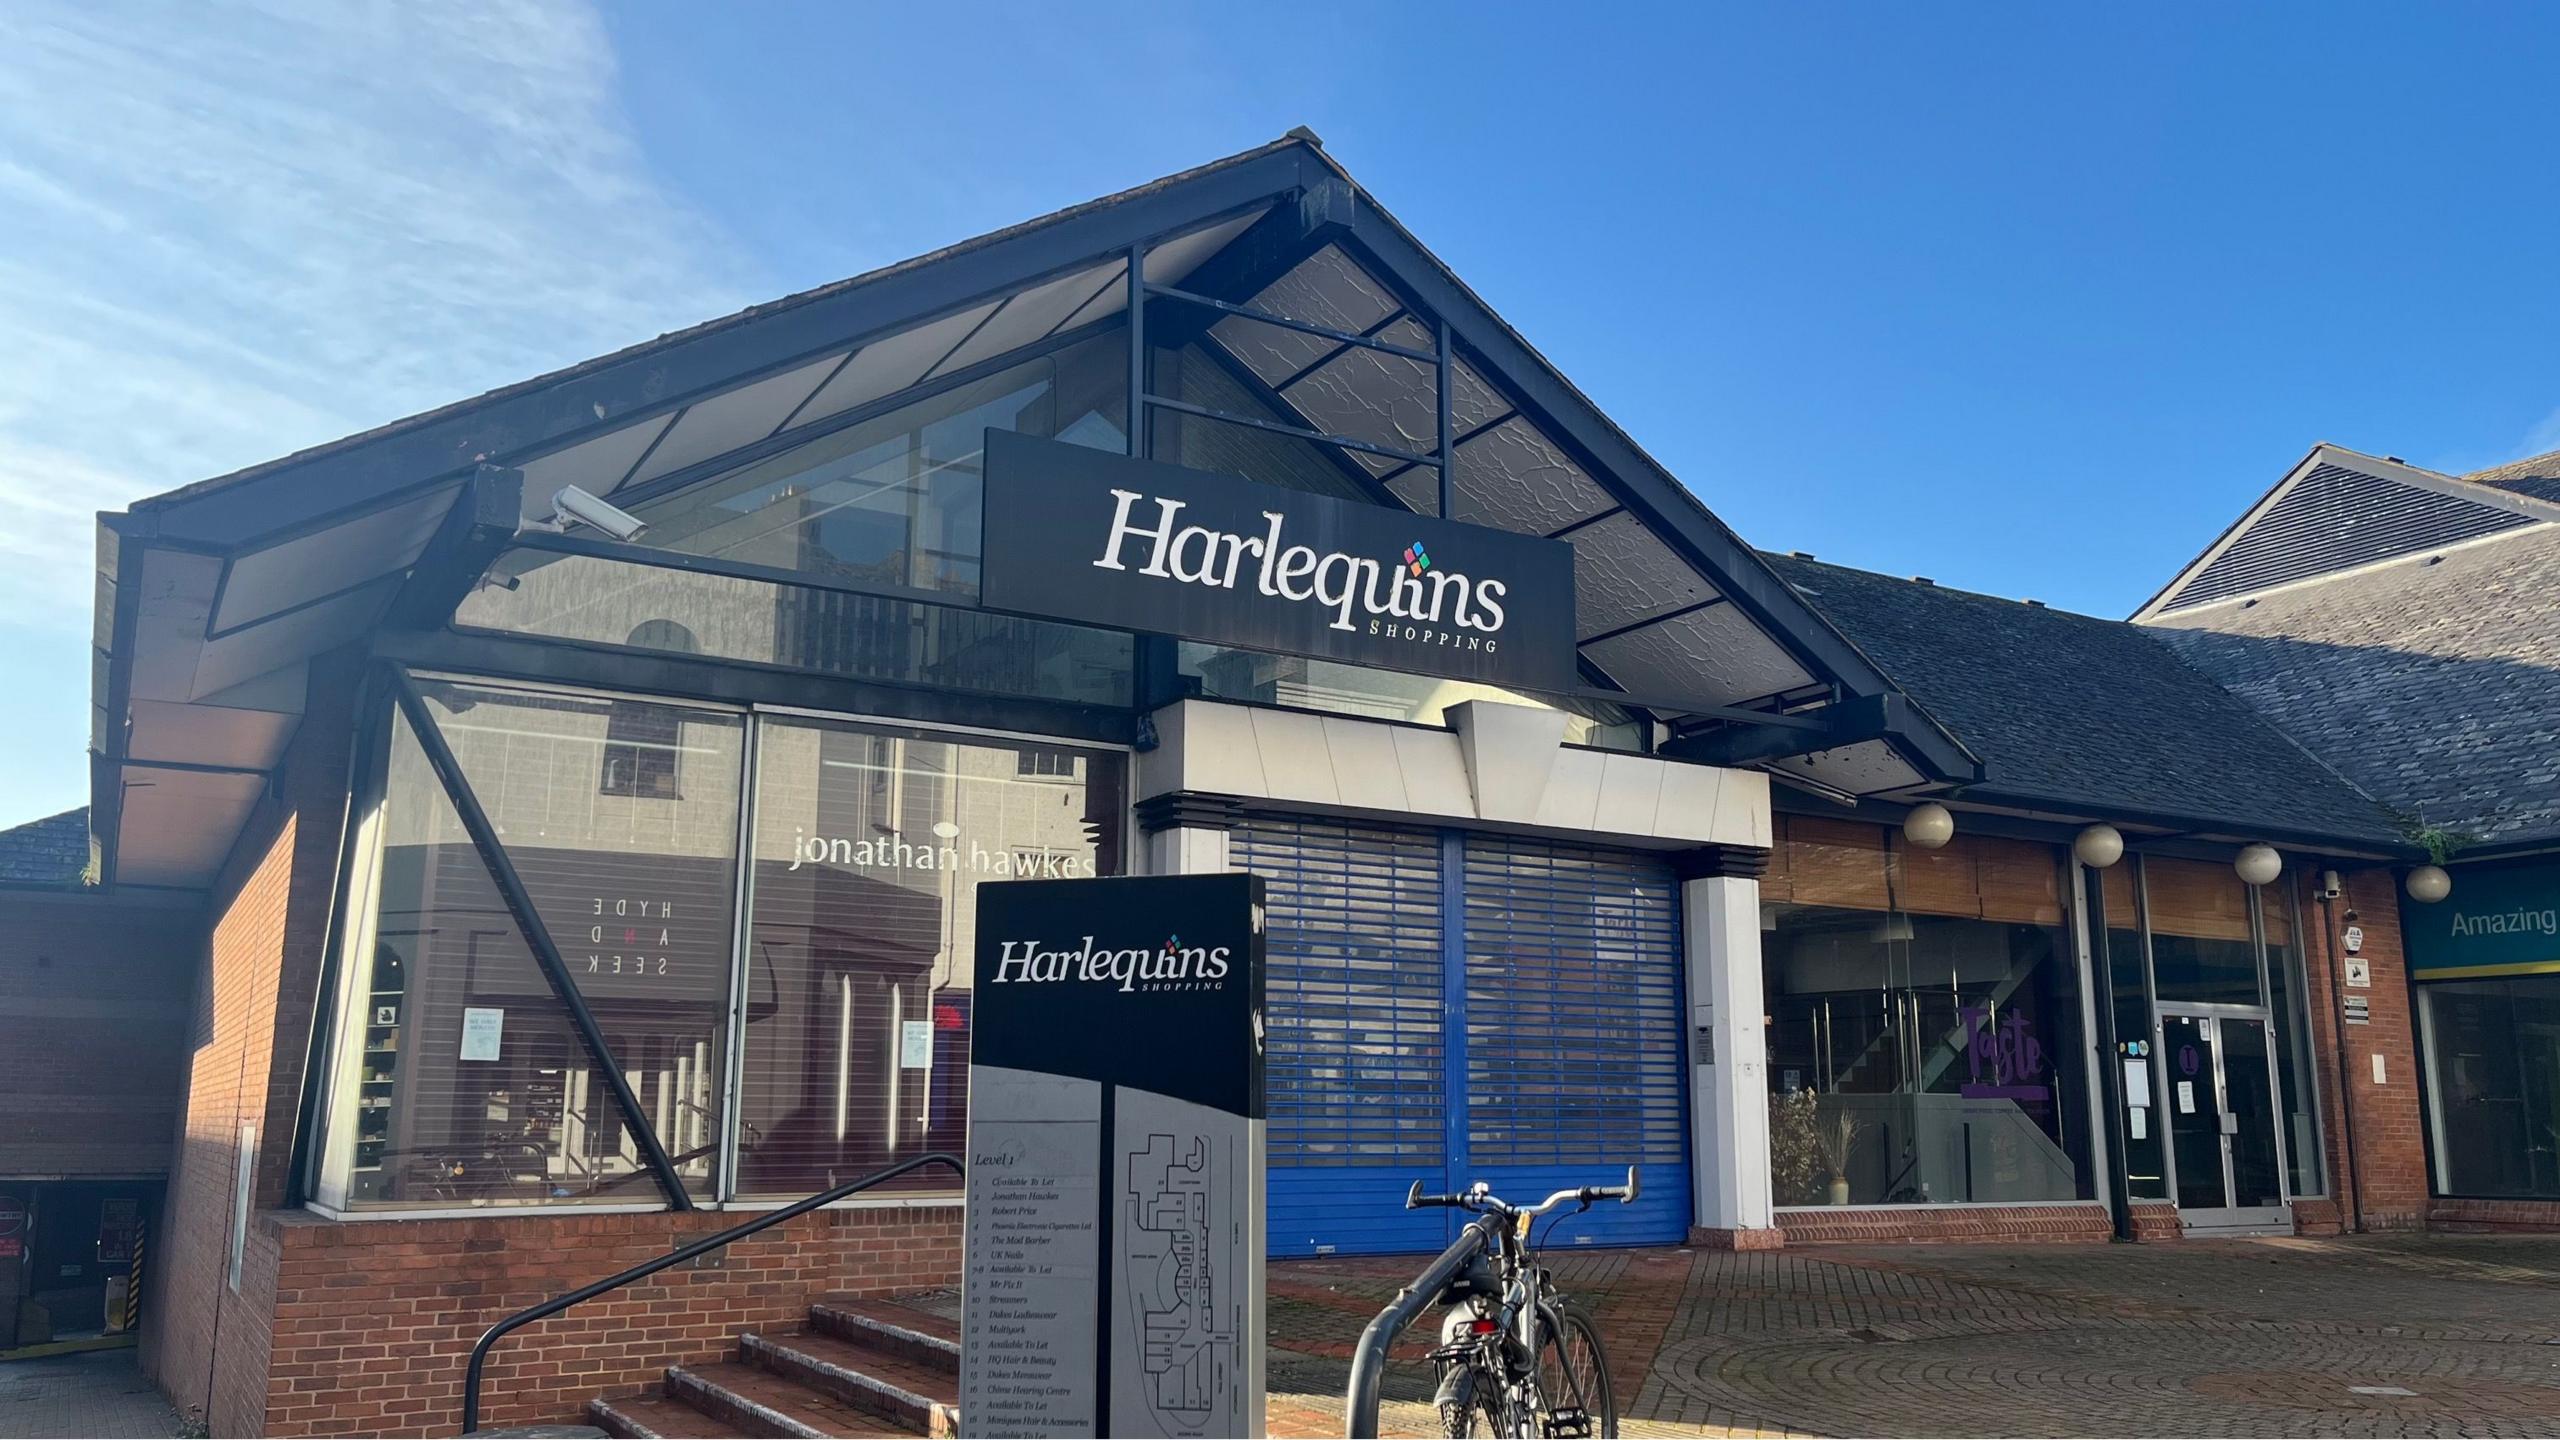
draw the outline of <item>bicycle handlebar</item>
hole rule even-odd
[[[1630,1166],[1623,1186],[1588,1186],[1558,1190],[1536,1206],[1515,1206],[1492,1195],[1484,1181],[1459,1194],[1425,1195],[1417,1179],[1407,1193],[1405,1209],[1447,1207],[1511,1217],[1544,1215],[1569,1200],[1586,1206],[1604,1199],[1617,1199],[1621,1204],[1632,1203],[1641,1195],[1638,1168]]]

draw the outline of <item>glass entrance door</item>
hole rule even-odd
[[[2221,1014],[2163,1009],[2161,1020],[2174,1190],[2183,1219],[2190,1229],[2289,1227],[2268,1018],[2262,1013]]]

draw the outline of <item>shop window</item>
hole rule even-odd
[[[2118,1050],[2113,1059],[2123,1077],[2124,1111],[2119,1120],[2125,1135],[2128,1194],[2135,1199],[2168,1200],[2162,1085],[2139,910],[2138,859],[2128,857],[2108,869],[2088,873],[2102,889],[2107,963],[2113,997]]]
[[[2250,926],[2251,888],[2240,880],[2230,864],[2145,855],[2142,866],[2146,895],[2155,996],[2162,1003],[2208,1003],[2255,1006],[2266,1003],[2259,984],[2258,958]]]
[[[1118,754],[956,739],[901,728],[773,719],[760,725],[745,990],[738,1189],[747,1196],[796,1197],[931,1150],[958,1150],[964,1140],[977,885],[993,879],[1111,875],[1122,870],[1123,759]],[[913,1185],[947,1189],[948,1177],[923,1175]]]
[[[1764,887],[1763,948],[1769,1043],[1772,1167],[1780,1204],[2009,1203],[2086,1198],[2091,1194],[2086,1076],[2076,962],[2065,930],[2060,852],[2042,845],[1966,836],[1938,852],[1908,853],[1880,827],[1790,816]]]
[[[2560,974],[2425,983],[2418,989],[2438,1192],[2451,1196],[2560,1199]]]
[[[2312,1059],[2301,949],[2296,938],[2301,932],[2290,885],[2261,887],[2257,894],[2265,949],[2285,1140],[2290,1196],[2319,1196],[2326,1193],[2326,1173],[2317,1103],[2318,1072]]]
[[[395,717],[388,770],[367,864],[372,898],[348,950],[369,958],[347,993],[321,1198],[351,1208],[658,1202],[661,1196],[637,1136],[653,1132],[691,1190],[708,1195],[717,1167],[722,1048],[734,925],[743,720],[733,714],[633,700],[608,701],[459,683],[425,683],[426,707],[491,821],[641,1109],[625,1115],[517,926],[404,717]],[[614,748],[641,745],[690,756],[683,795],[594,782]]]

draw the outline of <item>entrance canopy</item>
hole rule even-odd
[[[1759,766],[1837,797],[1918,793],[1978,779],[1980,764],[1416,241],[1302,131],[1170,178],[102,516],[93,788],[103,875],[127,884],[207,885],[297,726],[312,657],[392,632],[441,632],[494,566],[509,588],[545,562],[622,562],[707,585],[813,588],[941,614],[976,611],[972,436],[1001,427],[1572,544],[1579,687],[1538,699],[1631,720],[1658,752],[1708,763]],[[571,485],[652,521],[632,543],[528,530]],[[810,665],[807,646],[734,654],[670,621],[578,640],[787,668]],[[887,531],[852,524],[880,509],[888,429],[904,435],[905,492],[943,484],[930,527],[909,506]],[[1074,696],[1079,705],[1140,712],[1170,697],[1136,665],[1137,685]],[[931,665],[876,681],[934,685]]]

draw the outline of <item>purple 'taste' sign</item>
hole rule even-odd
[[[2045,1064],[2041,1043],[2029,1030],[2021,1014],[2013,1008],[1995,1027],[1988,1006],[1970,1004],[1960,1009],[1966,1028],[1966,1054],[1971,1080],[1958,1090],[1963,1097],[2043,1101],[2049,1096],[2047,1086],[2034,1082],[2044,1074]]]

